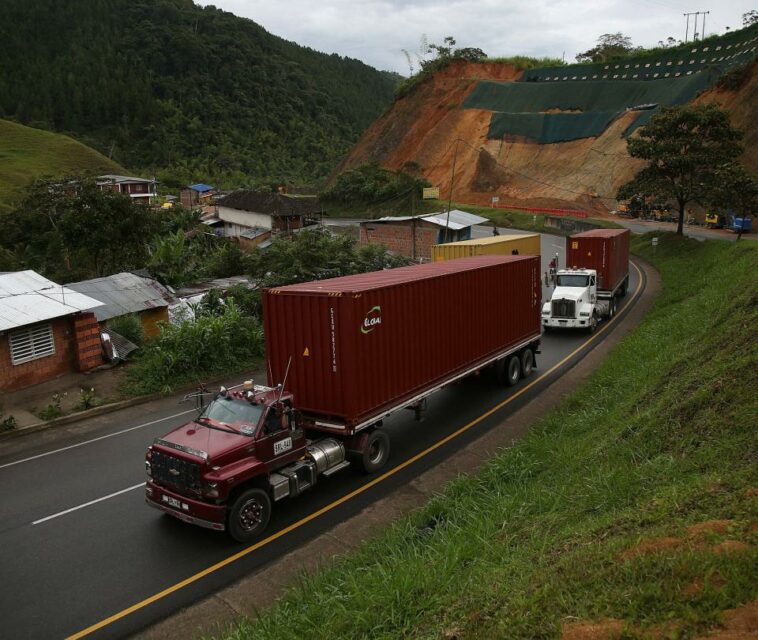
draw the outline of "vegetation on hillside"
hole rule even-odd
[[[362,132],[390,101],[399,76],[374,69],[357,60],[320,53],[272,35],[255,23],[209,6],[200,7],[189,0],[93,0],[85,5],[54,0],[6,0],[0,10],[0,117],[12,117],[25,124],[71,133],[136,171],[155,171],[164,184],[175,186],[201,180],[215,183],[254,186],[263,182],[313,182],[324,178]]]
[[[95,175],[107,173],[124,174],[125,170],[120,166],[94,150],[66,136],[31,128],[12,122],[0,119],[0,212],[9,210],[17,200],[21,198],[24,188],[36,179],[45,176],[62,176],[74,173]]]
[[[60,284],[107,275],[122,271],[146,268],[164,284],[179,286],[202,277],[225,277],[244,273],[242,253],[238,245],[227,239],[214,236],[200,222],[197,214],[178,207],[156,210],[135,203],[127,196],[108,190],[101,191],[92,179],[77,177],[57,179],[39,179],[27,188],[19,205],[0,217],[3,233],[0,237],[0,271],[32,269]]]
[[[341,173],[330,187],[320,194],[320,200],[328,204],[362,207],[393,201],[409,201],[413,198],[420,199],[424,188],[432,185],[420,174],[420,168],[414,163],[406,163],[404,170],[394,171],[382,167],[377,163],[369,163]]]
[[[583,388],[569,396],[519,443],[495,457],[481,473],[455,481],[427,505],[351,555],[300,581],[273,609],[243,620],[221,636],[227,640],[310,637],[319,638],[506,638],[510,640],[559,637],[573,625],[599,621],[596,636],[611,623],[622,638],[663,637],[689,638],[722,621],[721,613],[757,597],[758,443],[754,432],[757,343],[748,330],[758,321],[755,274],[758,264],[758,249],[750,243],[700,242],[666,234],[652,250],[649,235],[634,240],[634,248],[660,269],[663,291],[646,319],[609,357]]]

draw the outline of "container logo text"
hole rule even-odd
[[[381,307],[378,305],[372,308],[366,315],[361,326],[361,333],[367,334],[374,330],[377,326],[381,324]]]

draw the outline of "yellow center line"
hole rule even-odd
[[[66,638],[66,640],[78,640],[143,608],[227,566],[299,528],[363,493],[438,449],[480,423],[525,393],[554,372],[588,345],[599,338],[618,319],[618,315],[611,319],[598,331],[552,367],[516,392],[467,424],[410,458],[342,497],[260,541],[153,595],[129,607]],[[636,299],[641,289],[643,280],[641,271],[634,262],[630,262],[638,273],[638,284],[630,303]]]

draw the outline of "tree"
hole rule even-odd
[[[742,15],[742,19],[743,27],[748,27],[758,22],[758,10],[752,10],[743,14]]]
[[[648,160],[650,164],[640,171],[632,181],[620,187],[617,198],[624,199],[640,193],[662,200],[675,200],[679,210],[677,233],[682,236],[686,206],[692,202],[706,203],[714,192],[720,171],[734,164],[741,151],[741,132],[731,127],[726,113],[714,105],[698,105],[667,108],[653,116],[649,124],[640,130],[639,136],[628,139],[628,152],[633,157]]]
[[[576,56],[577,62],[588,62],[603,63],[614,59],[623,57],[635,50],[632,44],[631,38],[622,34],[621,32],[610,34],[604,34],[599,37],[596,45],[592,48]]]

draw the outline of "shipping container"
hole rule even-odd
[[[628,276],[629,250],[630,232],[626,229],[597,229],[572,235],[566,239],[566,268],[584,268],[596,270],[598,277],[597,287],[599,292],[614,292]]]
[[[432,261],[436,262],[467,257],[483,255],[540,255],[541,251],[539,234],[516,234],[510,235],[493,236],[437,245],[432,246]]]
[[[461,373],[484,364],[516,347],[534,342],[540,335],[540,265],[538,257],[518,256],[484,256],[407,267],[269,289],[264,292],[264,321],[270,386],[284,382],[300,411],[317,419],[337,422],[349,429],[431,389]]]

